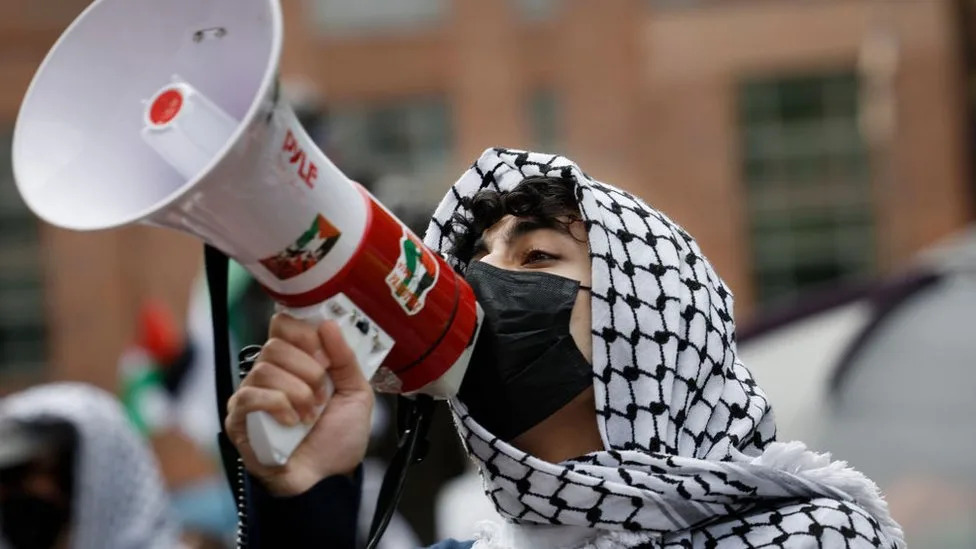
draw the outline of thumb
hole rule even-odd
[[[328,373],[333,382],[337,393],[346,393],[364,391],[372,391],[363,374],[355,354],[345,340],[340,327],[335,321],[328,320],[320,324],[317,331],[326,355],[329,360]]]

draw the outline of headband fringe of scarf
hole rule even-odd
[[[561,156],[498,148],[487,150],[456,183],[437,208],[424,240],[461,273],[466,265],[449,253],[457,228],[452,222],[454,214],[470,215],[462,200],[484,189],[507,191],[529,176],[561,177],[573,181],[590,248],[592,274],[593,364],[596,418],[605,449],[558,464],[545,463],[497,438],[472,419],[458,399],[451,404],[464,446],[479,466],[486,492],[503,518],[524,530],[559,525],[582,527],[600,534],[588,542],[593,547],[712,547],[729,538],[762,545],[772,539],[785,547],[830,546],[834,538],[865,542],[864,546],[892,548],[904,546],[902,531],[891,518],[875,484],[861,474],[798,443],[775,443],[775,426],[768,401],[736,354],[731,292],[715,272],[691,236],[665,216],[629,193],[589,178],[575,163]],[[489,528],[479,541],[478,548],[510,545]]]

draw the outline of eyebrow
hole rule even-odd
[[[538,230],[555,228],[550,223],[546,223],[540,220],[531,218],[518,219],[509,229],[504,236],[504,242],[509,246],[522,237]],[[472,257],[475,257],[482,253],[486,254],[491,251],[483,234],[475,240],[473,247]]]

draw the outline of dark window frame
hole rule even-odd
[[[751,76],[740,81],[738,91],[738,111],[741,140],[741,174],[747,204],[752,253],[751,261],[757,299],[760,306],[779,305],[796,299],[803,292],[817,290],[832,283],[856,281],[872,274],[875,268],[874,218],[868,148],[858,128],[858,80],[856,70],[844,69],[817,73]]]

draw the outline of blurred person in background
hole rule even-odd
[[[486,491],[506,524],[485,526],[473,542],[444,541],[437,548],[634,547],[700,547],[773,545],[783,547],[903,547],[902,534],[873,483],[859,473],[797,443],[776,443],[773,417],[765,396],[736,354],[731,294],[687,233],[634,196],[589,178],[568,158],[491,148],[460,178],[437,209],[424,240],[468,280],[485,312],[485,323],[461,390],[451,404],[465,448],[479,466]],[[334,322],[315,327],[279,314],[271,322],[268,341],[230,402],[226,428],[249,473],[248,521],[261,534],[251,539],[249,547],[352,547],[356,544],[351,510],[359,505],[357,481],[367,444],[373,393]],[[286,425],[305,419],[318,403],[328,406],[284,467],[266,467],[257,462],[247,440],[245,417],[252,411],[265,411]],[[319,390],[324,374],[332,378],[336,390],[330,400]]]
[[[149,449],[132,427],[119,403],[112,395],[94,387],[77,383],[60,383],[35,387],[9,396],[0,401],[0,547],[15,549],[166,549],[202,546],[182,542],[178,524],[172,515],[167,495],[157,463]]]

